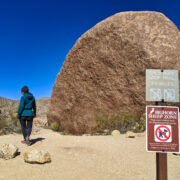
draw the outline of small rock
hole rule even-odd
[[[113,130],[111,134],[113,136],[119,136],[120,135],[120,131],[116,130]]]
[[[10,131],[13,130],[9,127],[4,127],[3,130],[6,131]]]
[[[16,145],[10,144],[5,144],[1,146],[0,149],[0,158],[6,159],[6,160],[14,158],[18,153],[18,147],[14,146]]]
[[[109,133],[111,131],[107,129],[106,130],[105,128],[104,133]]]
[[[126,137],[129,138],[135,138],[135,133],[134,133],[130,131],[129,130],[126,134]]]
[[[84,134],[81,136],[91,136],[91,134]]]
[[[95,133],[92,135],[97,136],[101,136],[103,134],[99,133]]]
[[[51,162],[51,158],[49,152],[41,150],[35,150],[37,149],[26,152],[23,154],[24,157],[24,161],[28,163],[33,163],[42,164],[46,163]]]
[[[19,127],[12,127],[12,131],[15,133],[20,133],[21,132],[21,128]]]

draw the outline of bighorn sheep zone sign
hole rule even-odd
[[[147,106],[146,109],[147,116],[146,117],[146,139],[147,137],[146,143],[146,147],[147,151],[154,152],[179,152],[180,147],[179,146],[179,136],[178,119],[179,109],[178,107],[160,106]]]

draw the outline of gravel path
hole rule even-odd
[[[64,136],[47,129],[41,129],[40,131],[36,131],[31,137],[33,139],[40,138],[45,139],[37,142],[29,147],[20,143],[22,139],[22,135],[10,135],[0,136],[0,145],[6,143],[12,143],[19,147],[20,153],[22,154],[11,160],[6,160],[0,159],[0,180],[7,180],[5,179],[14,180],[155,180],[155,153],[147,153],[145,149],[145,133],[140,134],[134,139],[125,138],[125,135],[115,136]],[[34,164],[28,164],[24,162],[22,155],[26,150],[35,148],[44,150],[48,150],[52,158],[52,163],[42,165]],[[176,156],[168,153],[168,172],[169,180],[180,180],[180,156]]]

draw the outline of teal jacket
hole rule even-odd
[[[23,116],[31,116],[35,117],[36,115],[36,104],[34,96],[30,93],[24,93],[24,94],[21,98],[19,105],[19,107],[17,117],[19,119]]]

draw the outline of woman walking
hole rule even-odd
[[[36,115],[36,104],[34,96],[29,92],[29,88],[26,86],[24,86],[21,90],[22,96],[19,105],[18,113],[17,117],[20,121],[21,126],[24,139],[23,141],[20,141],[24,144],[30,145],[30,135],[31,135],[33,119]]]

